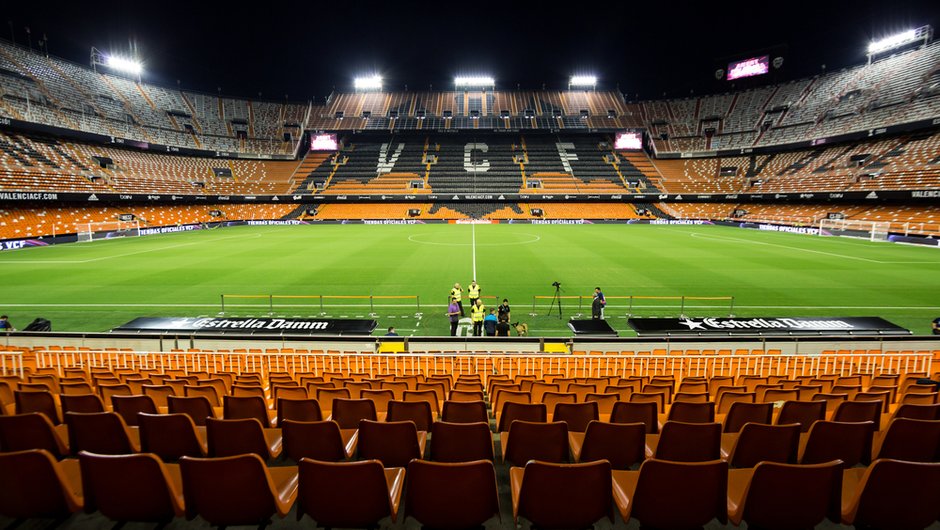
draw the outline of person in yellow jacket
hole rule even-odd
[[[475,304],[476,300],[480,298],[481,292],[481,288],[474,279],[468,287],[468,297],[471,307]]]
[[[476,298],[476,302],[470,307],[471,319],[473,326],[473,336],[481,336],[482,334],[483,323],[486,315],[485,308],[481,300]]]
[[[465,316],[464,309],[462,303],[462,295],[463,291],[459,283],[455,283],[453,288],[450,292],[450,299],[458,305],[460,312],[461,317]]]

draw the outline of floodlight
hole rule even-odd
[[[107,66],[116,70],[122,71],[139,76],[142,71],[142,64],[137,61],[116,56],[106,56],[106,62]]]
[[[589,86],[592,87],[596,86],[597,82],[597,77],[592,75],[575,75],[571,77],[569,83],[569,87],[585,87]]]
[[[868,47],[868,53],[873,54],[878,53],[916,41],[918,39],[916,30],[912,29],[904,32],[889,36],[879,40],[871,42]]]
[[[462,87],[476,87],[495,86],[495,82],[494,78],[487,76],[457,76],[454,80],[455,86]]]
[[[358,90],[382,90],[383,78],[377,74],[369,77],[358,77],[354,79],[354,87]]]

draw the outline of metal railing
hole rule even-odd
[[[720,375],[785,375],[790,377],[827,374],[846,375],[860,373],[870,374],[931,373],[934,353],[905,351],[893,352],[863,351],[852,353],[809,355],[776,353],[728,355],[655,355],[642,353],[631,355],[558,355],[504,352],[489,352],[475,354],[440,352],[393,354],[278,349],[187,352],[144,352],[40,350],[35,353],[37,367],[55,369],[61,376],[66,368],[94,368],[197,372],[257,372],[265,376],[272,372],[307,373],[316,375],[325,372],[357,373],[372,376],[383,374],[481,374],[485,380],[489,375],[504,374],[509,376],[559,374],[565,377],[621,377],[672,374],[679,378],[693,376],[710,377]],[[3,351],[3,371],[10,360],[22,374],[22,359]]]

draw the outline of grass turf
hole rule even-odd
[[[564,296],[588,295],[599,285],[610,298],[606,315],[616,330],[627,336],[627,302],[614,296],[734,296],[736,316],[881,316],[918,334],[929,334],[931,320],[940,314],[940,253],[939,249],[710,226],[599,225],[560,226],[520,225],[338,225],[239,227],[0,252],[0,309],[20,329],[37,316],[51,319],[55,331],[104,331],[140,316],[182,316],[217,315],[221,294],[333,295],[419,295],[421,317],[410,300],[382,300],[375,303],[401,307],[377,307],[379,329],[395,325],[403,335],[446,335],[445,298],[454,282],[469,285],[474,266],[484,294],[510,299],[514,320],[526,321],[533,335],[556,336],[571,335],[564,322],[577,311],[577,300],[563,299],[564,319],[546,316],[548,299],[539,300],[533,313],[533,295],[552,296],[552,281],[561,281]],[[334,317],[367,315],[369,301],[329,300],[325,312]],[[230,299],[226,315],[266,315],[268,310],[266,299]],[[274,313],[289,316],[318,314],[318,300],[281,300]],[[727,301],[690,302],[686,314],[727,316]],[[639,315],[678,315],[676,300],[647,300]],[[586,299],[581,311],[590,316],[590,300]]]

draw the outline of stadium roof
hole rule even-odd
[[[87,65],[90,47],[138,58],[144,63],[143,80],[195,90],[266,99],[320,100],[334,90],[351,90],[354,77],[366,71],[383,76],[385,90],[449,88],[455,75],[488,71],[495,77],[497,88],[566,88],[570,75],[587,72],[598,75],[598,89],[619,88],[631,97],[649,98],[728,90],[731,86],[715,79],[715,70],[733,59],[762,54],[784,57],[784,68],[771,72],[771,82],[815,74],[825,64],[829,70],[863,62],[868,42],[897,31],[940,22],[940,8],[935,1],[771,2],[743,4],[698,2],[673,4],[612,1],[549,9],[544,2],[507,2],[471,5],[421,1],[398,4],[372,0],[351,4],[336,2],[257,3],[257,10],[203,2],[162,2],[158,8],[146,3],[118,3],[89,9],[82,3],[63,3],[50,9],[19,1],[5,7],[8,26],[0,35],[37,48],[46,36],[49,53]]]

